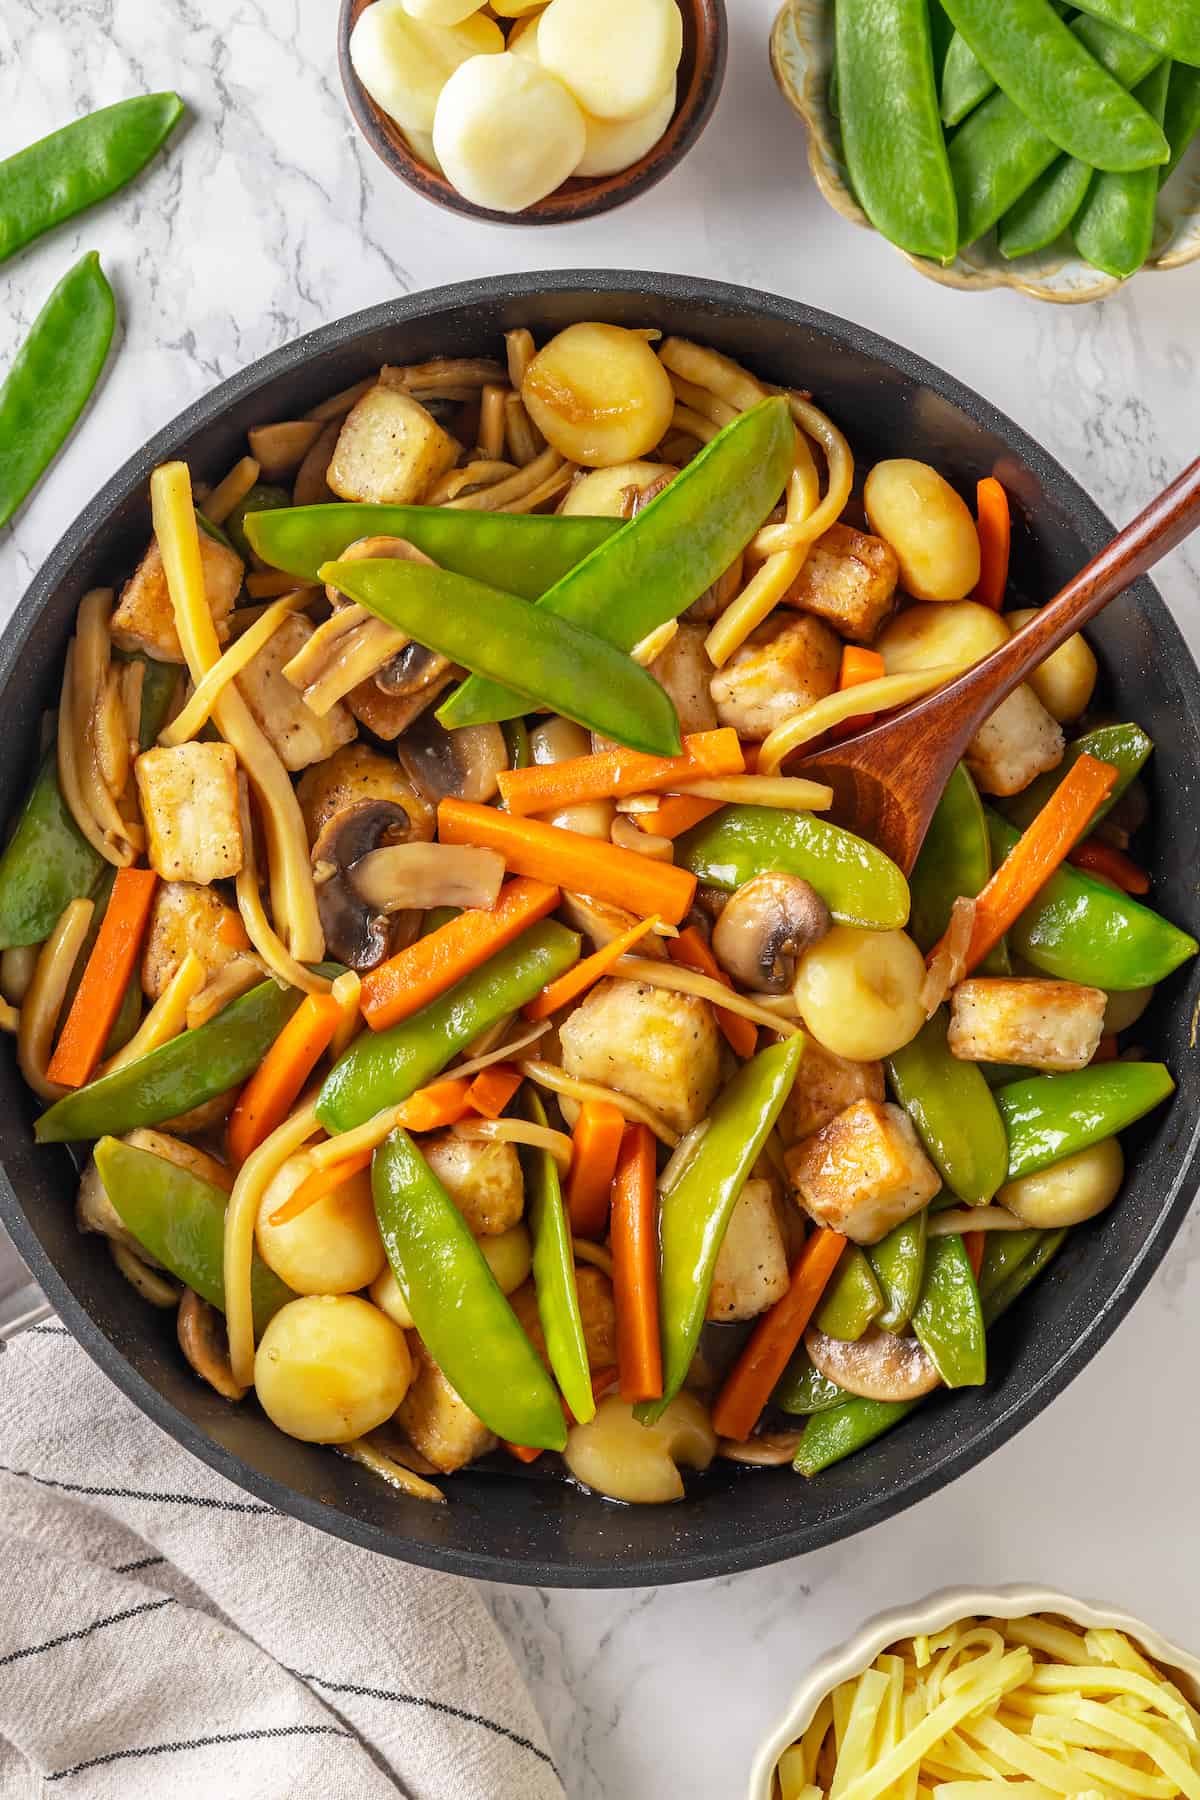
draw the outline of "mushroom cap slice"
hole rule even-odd
[[[446,730],[431,713],[423,713],[397,741],[397,757],[404,772],[425,801],[434,808],[444,798],[453,797],[477,803],[488,802],[497,793],[499,773],[508,767],[508,753],[500,726],[491,724]]]
[[[713,927],[712,950],[726,971],[744,986],[754,990],[780,994],[790,991],[801,955],[828,932],[832,922],[829,908],[810,883],[799,877],[778,871],[767,871],[744,883],[727,901]]]
[[[803,1338],[809,1357],[817,1371],[851,1394],[868,1399],[890,1402],[906,1401],[922,1397],[941,1384],[937,1370],[916,1338],[898,1336],[871,1326],[856,1343],[835,1339],[811,1325]]]
[[[177,1335],[181,1350],[193,1370],[219,1394],[231,1401],[241,1401],[246,1391],[233,1377],[224,1320],[218,1310],[189,1288],[185,1288],[177,1311]]]
[[[316,876],[318,907],[329,955],[360,973],[375,967],[399,946],[399,934],[413,928],[410,914],[377,911],[356,887],[350,875],[355,864],[384,845],[411,842],[416,836],[407,810],[396,801],[372,798],[352,803],[333,814],[323,826],[312,847],[312,861]]]

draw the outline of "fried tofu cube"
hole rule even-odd
[[[461,1399],[416,1333],[409,1333],[408,1341],[413,1357],[414,1377],[394,1417],[413,1447],[441,1473],[452,1473],[492,1450],[497,1439],[480,1418]]]
[[[162,994],[190,949],[204,962],[209,978],[252,948],[239,915],[214,889],[190,882],[166,881],[159,886],[153,903],[141,967],[142,990],[152,1002]]]
[[[705,1117],[720,1085],[720,1035],[711,1006],[703,999],[612,977],[597,984],[561,1024],[559,1035],[564,1072],[577,1079],[599,1083],[641,1101],[681,1134]]]
[[[1007,797],[1023,790],[1040,774],[1056,768],[1062,762],[1065,751],[1064,733],[1028,684],[1023,684],[999,705],[971,740],[965,754],[965,762],[978,788],[984,793]]]
[[[357,402],[343,424],[326,477],[330,489],[343,500],[401,505],[421,502],[432,485],[456,464],[460,447],[421,404],[404,391],[376,385]]]
[[[779,1130],[785,1147],[810,1136],[858,1099],[883,1102],[885,1091],[883,1068],[879,1061],[860,1062],[845,1058],[826,1049],[809,1034],[797,1076],[780,1115]]]
[[[192,882],[203,885],[236,875],[243,865],[243,842],[238,803],[237,760],[233,748],[225,743],[191,742],[175,747],[156,747],[138,756],[134,766],[138,793],[147,831],[149,864],[164,880]]]
[[[615,1307],[612,1284],[602,1270],[591,1265],[577,1264],[575,1271],[582,1326],[590,1370],[613,1368],[617,1360]],[[531,1278],[509,1296],[510,1305],[540,1356],[546,1361],[546,1345],[537,1299],[536,1287]]]
[[[296,772],[324,760],[355,738],[358,729],[345,703],[338,701],[321,717],[306,704],[302,694],[283,674],[284,665],[298,653],[314,632],[309,620],[294,614],[287,617],[235,680],[250,710],[289,771]]]
[[[858,643],[870,643],[892,610],[899,572],[898,557],[886,541],[837,522],[815,541],[801,570],[783,600],[783,605],[818,616],[832,625],[842,637]]]
[[[426,1161],[462,1214],[474,1236],[501,1235],[521,1220],[524,1207],[523,1178],[518,1154],[514,1144],[499,1142],[469,1142],[446,1130],[423,1138],[420,1146]]]
[[[951,1012],[947,1043],[953,1056],[966,1061],[1016,1064],[1051,1072],[1077,1070],[1089,1064],[1102,1036],[1107,995],[1103,990],[1059,979],[999,978],[972,978],[960,983],[951,996]]]
[[[862,1244],[873,1244],[921,1208],[941,1189],[940,1177],[926,1155],[906,1113],[897,1105],[861,1099],[853,1103],[817,1132],[786,1152],[785,1163],[803,1207],[816,1221]]]
[[[781,722],[835,690],[840,670],[841,643],[834,631],[822,620],[803,614],[795,617],[776,616],[757,628],[711,681],[710,688],[721,726],[734,727],[742,738],[761,742]]]
[[[745,1183],[735,1205],[716,1262],[706,1316],[710,1321],[725,1322],[750,1319],[767,1310],[788,1290],[789,1274],[786,1250],[770,1182],[752,1178]]]
[[[116,647],[131,652],[142,652],[159,661],[182,664],[185,660],[178,636],[159,545],[155,537],[123,591],[111,620],[111,636]],[[199,543],[206,597],[219,640],[224,644],[229,632],[229,617],[242,586],[244,567],[236,552],[200,531]]]

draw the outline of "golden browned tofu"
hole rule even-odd
[[[768,1309],[788,1290],[789,1276],[786,1250],[770,1182],[753,1178],[744,1184],[733,1211],[718,1255],[706,1315],[710,1321],[727,1322],[752,1318]]]
[[[847,1059],[826,1049],[808,1033],[802,1060],[794,1083],[780,1116],[778,1128],[785,1147],[817,1132],[846,1107],[861,1099],[883,1102],[885,1090],[882,1064],[877,1061],[861,1062]]]
[[[576,1263],[575,1272],[580,1311],[590,1370],[613,1368],[617,1361],[615,1308],[612,1285],[603,1271],[591,1265]],[[546,1348],[534,1281],[530,1278],[508,1297],[514,1312],[542,1359],[546,1360]]]
[[[164,880],[206,883],[236,875],[243,864],[243,843],[238,803],[237,760],[233,748],[226,743],[190,742],[179,746],[154,748],[140,755],[135,762],[135,779],[147,831],[149,864]]]
[[[720,1084],[720,1036],[711,1006],[703,999],[613,977],[597,984],[563,1022],[559,1032],[563,1068],[568,1075],[615,1089],[644,1103],[681,1134],[706,1115]]]
[[[360,742],[342,747],[324,761],[309,767],[298,781],[296,790],[311,846],[326,823],[338,813],[363,800],[384,800],[396,802],[406,811],[415,838],[430,842],[435,828],[434,813],[409,782],[394,757],[386,755]]]
[[[1051,1072],[1078,1070],[1090,1062],[1102,1036],[1107,995],[1103,990],[1067,981],[1039,978],[974,978],[961,982],[952,994],[948,1047],[959,1060],[1016,1064]]]
[[[210,977],[251,948],[238,911],[228,905],[214,889],[189,882],[166,881],[159,887],[154,899],[141,968],[142,987],[151,1002],[162,994],[189,950],[195,952],[204,963]]]
[[[806,615],[791,616],[775,616],[753,631],[725,667],[714,674],[710,688],[721,725],[735,728],[742,737],[759,742],[784,720],[834,691],[840,670],[841,644],[833,630],[822,620]]]
[[[456,441],[439,426],[427,409],[402,390],[377,385],[360,399],[343,423],[326,476],[330,489],[344,500],[400,505],[420,502],[434,482],[454,466],[460,450]]]
[[[681,732],[694,733],[715,729],[718,723],[717,710],[709,688],[715,671],[705,647],[706,630],[703,625],[682,622],[669,643],[649,665],[649,671],[664,688],[675,706]]]
[[[845,638],[861,643],[870,643],[892,610],[899,572],[898,556],[884,540],[836,522],[812,547],[802,569],[783,600],[783,604],[826,620]]]
[[[299,771],[325,759],[357,736],[356,724],[347,706],[339,700],[321,717],[310,709],[299,690],[283,675],[283,667],[297,653],[314,633],[309,620],[294,614],[284,619],[264,646],[235,680],[250,710],[288,771]]]
[[[786,1166],[804,1208],[816,1221],[862,1244],[873,1244],[927,1203],[941,1187],[940,1177],[923,1150],[911,1121],[898,1105],[865,1100],[854,1103],[816,1133],[786,1152]]]
[[[157,660],[181,664],[185,661],[175,625],[174,614],[157,539],[153,539],[131,579],[126,583],[111,619],[111,633],[114,645],[129,652],[141,651]],[[228,621],[243,582],[243,563],[234,551],[200,531],[199,542],[206,597],[219,640],[223,643],[228,635]]]
[[[1002,702],[968,744],[964,759],[977,786],[983,793],[1006,796],[1022,791],[1040,774],[1058,767],[1066,751],[1063,730],[1026,683]]]
[[[442,1473],[452,1473],[495,1448],[496,1438],[479,1417],[461,1399],[417,1335],[411,1332],[407,1338],[413,1358],[414,1378],[394,1417],[414,1448]]]
[[[511,1143],[466,1141],[448,1130],[423,1137],[420,1145],[423,1156],[464,1217],[474,1236],[497,1236],[520,1221],[524,1206],[523,1178],[517,1149]]]

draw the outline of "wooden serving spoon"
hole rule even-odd
[[[828,784],[834,790],[833,814],[839,823],[883,848],[907,875],[911,872],[934,811],[954,767],[987,717],[1042,661],[1200,525],[1200,461],[1199,457],[1078,573],[1011,638],[949,684],[890,719],[803,759],[796,772]]]

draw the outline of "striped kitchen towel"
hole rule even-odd
[[[123,1800],[346,1800],[564,1800],[542,1729],[510,1655],[471,1583],[384,1559],[321,1534],[235,1488],[180,1449],[110,1384],[60,1324],[53,1320],[24,1333],[0,1355],[0,1799]]]

